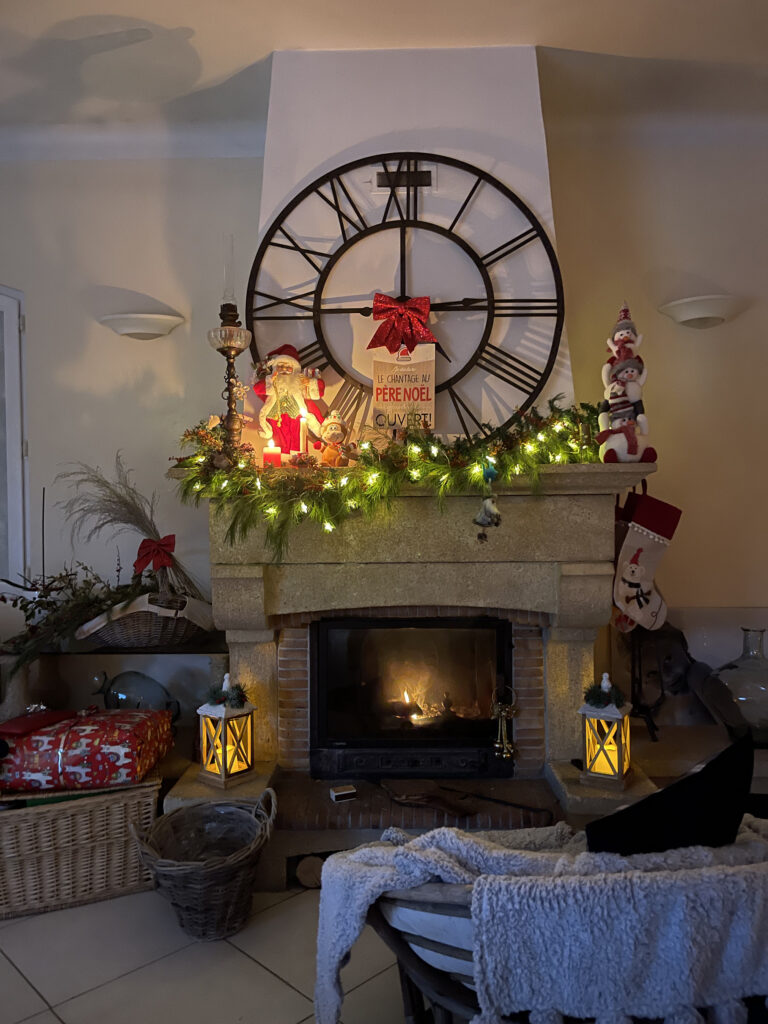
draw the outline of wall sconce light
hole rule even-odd
[[[717,326],[734,317],[742,308],[744,301],[732,295],[716,294],[685,298],[673,301],[659,307],[659,312],[669,317],[675,322],[688,327],[703,329]]]
[[[140,340],[151,340],[167,335],[176,327],[185,322],[185,318],[178,315],[151,313],[135,313],[131,314],[110,314],[99,318],[99,323],[108,327],[118,334]]]

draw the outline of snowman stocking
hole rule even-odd
[[[626,534],[618,554],[613,594],[614,602],[621,615],[650,630],[658,629],[666,619],[666,605],[655,586],[654,579],[656,569],[674,533],[681,515],[681,509],[644,494],[639,496],[631,495],[625,507]]]

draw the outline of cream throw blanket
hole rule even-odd
[[[768,993],[768,821],[745,816],[735,844],[717,849],[695,847],[630,857],[586,853],[584,836],[561,823],[551,828],[469,834],[453,829],[439,829],[416,838],[388,829],[381,842],[335,855],[324,863],[320,908],[315,1006],[317,1024],[337,1024],[341,1006],[340,967],[363,928],[368,908],[385,890],[415,887],[430,881],[472,884],[473,959],[480,1013],[473,1024],[497,1024],[502,1015],[521,1010],[531,1010],[531,1024],[560,1024],[562,1014],[597,1018],[597,1024],[621,1024],[629,1015],[666,1018],[667,1024],[689,1024],[699,1018],[695,1007],[709,1007],[717,1024],[736,1024],[747,1019],[740,998]]]

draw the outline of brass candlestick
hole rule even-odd
[[[231,459],[235,449],[240,442],[242,431],[242,419],[237,410],[238,391],[241,387],[235,366],[235,358],[250,345],[251,332],[241,326],[236,303],[226,301],[221,304],[219,315],[222,325],[208,332],[208,343],[226,358],[225,387],[221,393],[227,404],[227,412],[222,422],[226,435],[223,452]]]

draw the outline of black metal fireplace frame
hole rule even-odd
[[[514,685],[513,652],[513,625],[511,621],[490,616],[460,617],[353,617],[318,619],[310,625],[310,773],[314,778],[454,777],[510,777],[514,772],[514,761],[495,758],[493,747],[495,734],[490,723],[487,746],[478,747],[476,740],[456,740],[447,745],[445,739],[423,738],[416,744],[396,739],[335,742],[327,734],[326,706],[321,691],[319,672],[327,651],[329,629],[415,628],[496,629],[496,698],[501,701],[510,701]]]

